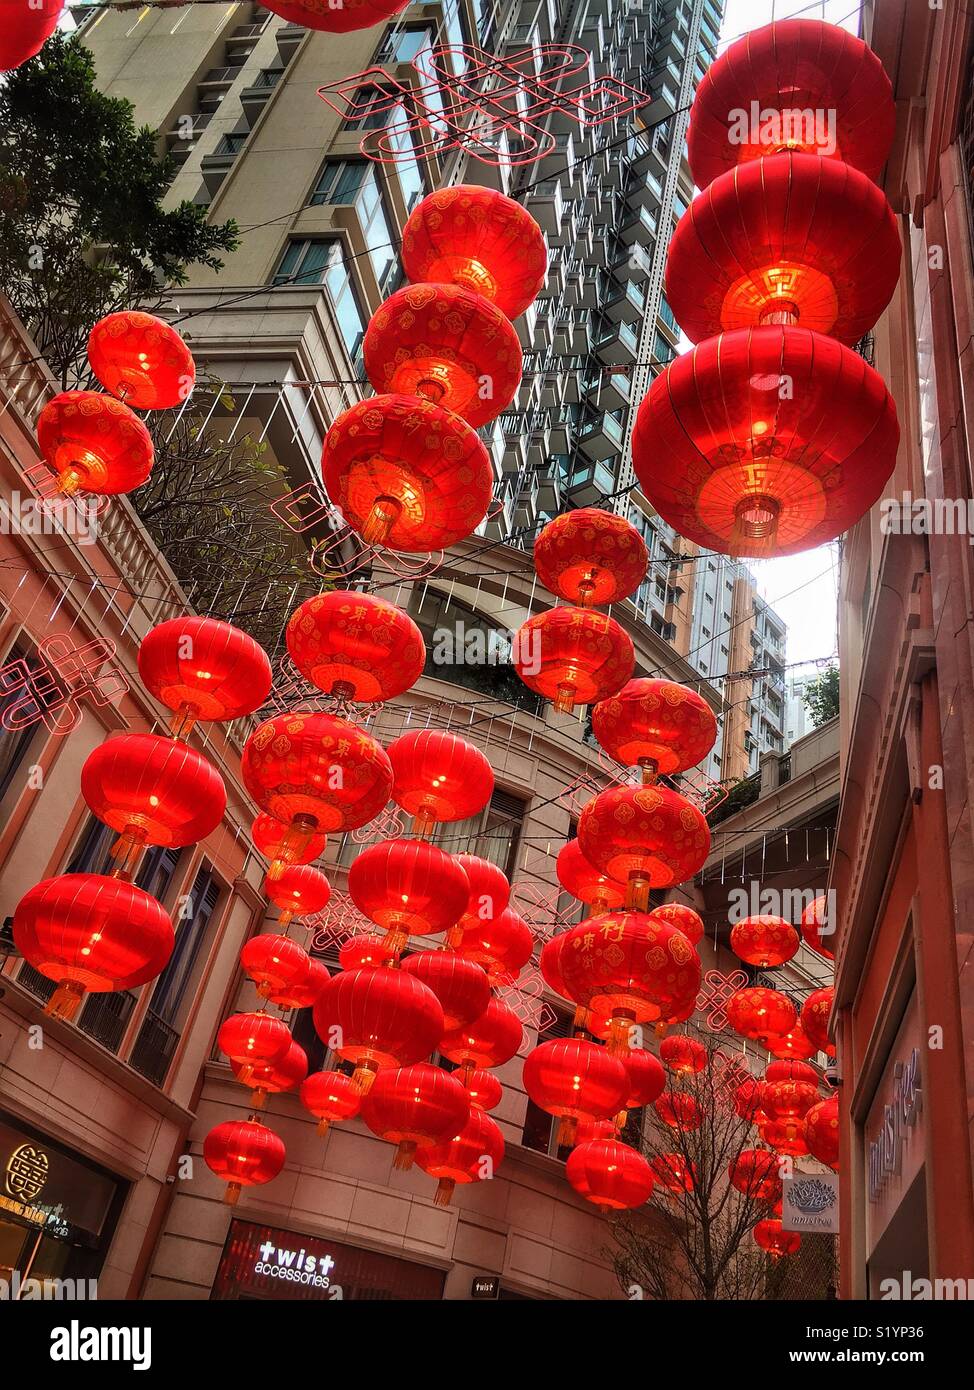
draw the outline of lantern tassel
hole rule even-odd
[[[364,1095],[370,1091],[378,1071],[376,1064],[370,1061],[363,1061],[356,1067],[352,1077],[353,1085]]]
[[[224,1203],[230,1206],[235,1206],[238,1202],[241,1190],[241,1184],[236,1182],[232,1182],[227,1185],[223,1199]]]
[[[430,838],[437,821],[432,809],[428,807],[420,807],[414,815],[412,828],[414,834],[417,838],[424,839]]]
[[[434,1204],[438,1206],[449,1206],[456,1186],[454,1179],[444,1177],[440,1179],[433,1200]]]
[[[413,1166],[417,1147],[416,1141],[404,1140],[399,1143],[394,1161],[394,1168],[408,1172]]]
[[[307,849],[318,827],[318,822],[314,816],[299,814],[293,818],[278,848],[280,859],[284,862],[296,862]]]
[[[650,880],[639,870],[632,872],[627,882],[626,891],[626,909],[645,912],[649,909]]]
[[[331,1122],[328,1118],[322,1116],[317,1126],[317,1135],[324,1137],[329,1133]]]
[[[266,1088],[262,1087],[258,1087],[253,1090],[252,1105],[254,1110],[261,1110],[265,1108],[268,1094]]]
[[[557,1136],[558,1147],[573,1147],[576,1141],[577,1131],[577,1117],[565,1116],[560,1119]]]
[[[169,724],[170,733],[174,739],[185,741],[197,722],[198,711],[196,706],[190,703],[183,703],[173,714]]]
[[[47,1016],[68,1021],[73,1019],[85,995],[85,987],[76,981],[63,981],[52,994],[45,1008],[44,1012]]]
[[[362,527],[362,537],[369,544],[381,543],[385,542],[402,509],[401,505],[394,497],[382,496],[377,498],[368,517]]]
[[[609,1054],[619,1057],[624,1058],[630,1053],[630,1031],[634,1021],[631,1016],[624,1014],[612,1016],[610,1023],[608,1037],[606,1043],[606,1049]]]

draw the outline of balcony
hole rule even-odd
[[[527,454],[528,467],[535,471],[540,471],[547,464],[551,450],[549,430],[545,428],[533,430],[529,439]]]
[[[631,381],[625,373],[612,373],[600,373],[586,381],[586,401],[593,407],[600,410],[613,411],[623,409],[629,405],[631,398]]]
[[[553,463],[539,476],[538,505],[541,511],[548,515],[558,514],[562,507],[562,474],[560,468]]]
[[[299,25],[287,23],[276,30],[275,37],[280,57],[285,64],[291,59],[308,31]]]
[[[204,183],[211,195],[215,194],[228,174],[237,155],[246,141],[246,133],[232,133],[223,136],[214,151],[201,159],[201,170]]]
[[[515,321],[514,325],[522,350],[529,351],[533,348],[538,312],[533,302]]]
[[[604,314],[613,323],[625,322],[634,323],[642,319],[645,309],[645,295],[635,284],[629,283],[609,297],[604,303]]]
[[[583,425],[578,436],[580,448],[591,459],[597,462],[602,462],[622,451],[624,440],[624,427],[611,415],[606,413],[593,420],[590,420]]]
[[[515,501],[514,508],[514,526],[520,528],[530,528],[534,526],[538,518],[539,508],[539,481],[536,474],[530,474]]]
[[[630,246],[636,243],[642,244],[655,241],[657,230],[657,219],[644,208],[640,208],[638,212],[623,223],[619,230],[619,237],[625,245]]]
[[[564,215],[564,205],[561,184],[556,180],[548,180],[535,187],[528,207],[532,215],[549,237],[554,237],[560,234]]]
[[[493,505],[483,526],[483,533],[488,539],[499,540],[506,538],[513,527],[514,503],[510,482],[505,482],[499,488]]]
[[[626,323],[620,322],[602,335],[595,344],[595,353],[602,362],[608,365],[631,365],[637,360],[638,348],[638,338],[633,329]]]
[[[252,129],[260,113],[266,104],[272,92],[279,82],[284,72],[283,68],[263,69],[257,76],[253,84],[243,89],[240,95],[241,106],[249,129]]]
[[[616,479],[614,471],[603,463],[595,463],[589,467],[577,468],[570,476],[566,493],[575,506],[586,506],[593,505],[614,493],[616,489]]]

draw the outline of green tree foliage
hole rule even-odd
[[[825,669],[820,676],[806,682],[803,699],[812,721],[813,727],[817,727],[834,718],[839,714],[839,668],[837,664],[832,664]]]

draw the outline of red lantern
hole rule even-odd
[[[781,1192],[781,1180],[779,1170],[779,1162],[776,1155],[764,1149],[743,1149],[729,1165],[728,1171],[731,1184],[739,1192],[753,1200],[763,1202],[775,1201]]]
[[[445,1031],[452,1032],[465,1026],[481,1016],[488,1007],[491,999],[491,986],[487,975],[481,966],[452,951],[439,950],[417,952],[405,958],[401,964],[401,968],[418,979],[432,991],[443,1008]]]
[[[695,947],[702,939],[705,931],[703,920],[695,910],[683,904],[671,902],[653,908],[653,915],[681,931]]]
[[[306,1078],[308,1067],[307,1055],[299,1045],[292,1041],[286,1052],[276,1061],[255,1068],[232,1061],[230,1066],[236,1077],[253,1090],[252,1101],[254,1109],[263,1109],[268,1095],[281,1093],[293,1090]]]
[[[242,1187],[265,1184],[277,1176],[284,1166],[286,1151],[283,1141],[267,1127],[252,1120],[223,1122],[210,1131],[204,1140],[203,1155],[207,1165],[216,1176],[227,1183],[224,1201],[231,1205],[236,1204]]]
[[[696,1175],[692,1163],[688,1162],[681,1154],[674,1152],[659,1154],[651,1160],[651,1166],[655,1179],[674,1196],[680,1196],[693,1190]]]
[[[441,283],[422,283],[401,287],[379,307],[368,325],[363,344],[365,370],[375,390],[422,398],[466,420],[474,429],[483,426],[501,414],[513,400],[521,380],[523,354],[515,331],[501,310],[480,295],[458,286]]]
[[[796,1024],[784,1034],[776,1034],[768,1037],[766,1041],[767,1048],[776,1058],[804,1060],[814,1055],[817,1049],[814,1043],[809,1039],[800,1026]]]
[[[288,1050],[293,1040],[290,1031],[283,1021],[260,1011],[234,1014],[225,1019],[218,1032],[217,1040],[220,1050],[239,1066],[238,1079],[248,1084],[256,1068],[278,1062]]]
[[[327,983],[315,1004],[313,1018],[319,1037],[338,1055],[355,1064],[354,1080],[363,1092],[368,1090],[380,1069],[408,1066],[433,1054],[443,1033],[443,1011],[435,995],[420,981],[404,971],[380,967],[341,972]]]
[[[660,1057],[670,1070],[681,1075],[690,1075],[701,1072],[706,1068],[708,1060],[707,1050],[701,1043],[685,1035],[674,1035],[663,1040],[660,1044]]]
[[[475,1070],[498,1067],[511,1059],[520,1048],[523,1038],[523,1025],[513,1010],[495,997],[479,1017],[457,1029],[444,1033],[439,1042],[439,1052],[460,1067],[462,1074],[460,1079],[466,1081]]]
[[[536,297],[547,277],[548,257],[544,237],[536,221],[520,204],[498,192],[481,186],[460,184],[438,190],[422,199],[411,213],[403,230],[401,252],[404,271],[409,280],[461,285],[492,302],[511,320],[523,313]]]
[[[320,1120],[317,1129],[318,1134],[324,1136],[331,1125],[352,1118],[359,1113],[363,1097],[362,1092],[351,1076],[339,1071],[322,1071],[309,1075],[300,1087],[300,1103],[314,1116]]]
[[[456,1078],[439,1067],[423,1063],[401,1069],[380,1072],[362,1104],[362,1118],[374,1134],[398,1146],[394,1166],[398,1169],[410,1169],[419,1149],[450,1140],[462,1131],[469,1117],[470,1101],[465,1089]]]
[[[673,887],[696,875],[710,853],[710,831],[706,819],[695,805],[663,784],[644,787],[612,787],[593,798],[582,811],[578,826],[578,841],[585,857],[609,877],[627,884],[627,906],[647,908],[650,889]]]
[[[827,959],[834,959],[834,952],[824,938],[833,936],[836,926],[830,919],[827,896],[818,896],[808,907],[803,910],[801,917],[801,934],[806,944],[819,955]]]
[[[819,1161],[835,1169],[839,1167],[840,1136],[839,1131],[839,1099],[834,1095],[810,1107],[804,1117],[804,1136],[807,1148],[810,1154]]]
[[[734,1098],[734,1107],[737,1115],[757,1124],[759,1115],[764,1114],[761,1110],[762,1090],[762,1083],[756,1078],[752,1077],[744,1081],[735,1089]]]
[[[465,912],[460,917],[450,945],[460,939],[463,933],[474,929],[481,923],[491,921],[498,917],[507,909],[510,896],[510,885],[506,877],[498,867],[491,862],[473,854],[456,855],[456,861],[466,873],[469,885],[469,894]]]
[[[592,729],[597,740],[609,755],[624,764],[642,768],[644,784],[651,784],[657,776],[681,772],[701,762],[711,750],[717,738],[716,718],[707,701],[687,687],[664,679],[640,678],[631,681],[616,695],[596,705],[592,713]]]
[[[270,863],[267,879],[279,879],[288,863],[306,864],[317,858],[324,852],[327,837],[323,833],[313,834],[300,851],[287,847],[289,825],[263,812],[252,823],[252,836],[255,847]]]
[[[83,873],[67,874],[39,882],[22,897],[14,912],[13,932],[16,948],[34,969],[58,985],[45,1010],[49,1015],[72,1019],[86,991],[96,993],[134,989],[158,976],[173,951],[174,935],[171,919],[155,899],[124,880]]]
[[[625,1103],[625,1109],[639,1109],[654,1102],[664,1091],[666,1084],[666,1076],[660,1061],[650,1052],[644,1049],[632,1048],[622,1059],[629,1078],[629,1094]]]
[[[822,544],[850,528],[878,498],[894,467],[899,436],[894,403],[881,377],[860,356],[831,339],[800,328],[771,328],[721,335],[676,358],[654,381],[639,410],[633,435],[633,464],[643,491],[671,526],[700,546],[744,556],[785,555]]]
[[[89,391],[66,391],[55,396],[46,404],[37,421],[37,439],[42,454],[49,467],[58,475],[57,490],[68,497],[79,491],[95,495],[113,495],[132,491],[147,481],[153,465],[154,451],[150,435],[141,420],[126,406],[112,397]]]
[[[338,6],[330,0],[269,0],[265,7],[292,24],[317,31],[340,33],[370,28],[382,23],[405,8],[410,0],[343,0]]]
[[[390,942],[398,955],[410,935],[426,936],[446,932],[455,925],[466,907],[469,894],[469,881],[459,860],[424,840],[389,840],[369,846],[356,857],[348,872],[348,892],[356,906],[366,916],[390,934]]]
[[[797,1233],[784,1231],[779,1218],[765,1218],[757,1223],[754,1229],[754,1238],[757,1244],[771,1255],[775,1261],[783,1256],[796,1253],[801,1244],[801,1236]]]
[[[322,961],[314,957],[309,957],[307,976],[303,980],[293,982],[288,988],[275,992],[270,999],[283,1008],[300,1009],[310,1007],[314,1004],[329,979],[329,973]]]
[[[630,1090],[629,1075],[623,1063],[597,1044],[578,1039],[559,1039],[541,1044],[528,1054],[523,1066],[523,1085],[530,1099],[544,1111],[561,1119],[557,1139],[560,1147],[574,1143],[578,1120],[608,1119],[623,1109]]]
[[[260,997],[278,1002],[277,996],[290,993],[295,987],[299,988],[307,981],[310,965],[310,956],[297,942],[278,934],[260,934],[247,941],[241,951],[240,961],[242,969],[255,984]]]
[[[167,621],[150,630],[140,645],[138,657],[139,675],[147,690],[175,714],[170,727],[173,734],[184,738],[198,720],[228,722],[256,711],[268,697],[272,682],[271,666],[265,651],[247,634],[228,623],[211,618],[186,616]]]
[[[805,1155],[808,1151],[805,1140],[803,1119],[794,1118],[778,1119],[768,1118],[759,1127],[762,1140],[779,1155],[797,1157]]]
[[[786,996],[776,991],[762,987],[749,987],[737,991],[728,1001],[725,1012],[730,1026],[743,1037],[761,1042],[785,1034],[795,1025],[797,1014],[794,1006]]]
[[[504,1142],[502,1133],[496,1123],[482,1109],[471,1107],[466,1124],[456,1136],[447,1141],[427,1146],[417,1151],[416,1163],[430,1176],[440,1180],[433,1200],[436,1205],[449,1205],[456,1183],[465,1184],[492,1177],[504,1156]]]
[[[279,926],[286,927],[293,918],[310,916],[322,911],[330,899],[332,890],[329,881],[321,871],[309,865],[294,865],[287,868],[274,880],[269,876],[265,879],[264,890],[268,898],[280,911]]]
[[[131,407],[147,410],[157,410],[179,406],[193,391],[196,373],[193,357],[179,333],[168,324],[153,315],[139,311],[123,311],[106,315],[94,325],[88,340],[88,356],[93,372],[103,387]]]
[[[434,730],[423,730],[405,733],[389,744],[387,751],[394,773],[392,796],[397,805],[414,817],[414,832],[420,836],[429,835],[435,823],[466,819],[479,813],[489,802],[494,789],[494,776],[489,762],[482,752],[472,744],[455,734]]]
[[[816,1050],[823,1051],[834,1057],[837,1051],[829,1036],[829,1024],[834,1004],[834,987],[827,987],[814,990],[802,1005],[800,1020],[802,1030]]]
[[[625,899],[625,891],[621,885],[598,871],[585,859],[576,838],[566,843],[559,852],[556,862],[556,873],[560,884],[566,891],[593,909],[591,915],[600,915],[622,905]]]
[[[579,508],[559,515],[542,528],[534,544],[534,565],[539,578],[549,591],[570,603],[584,607],[609,604],[621,600],[636,590],[646,577],[648,562],[647,548],[638,531],[621,516],[595,508]]]
[[[583,608],[557,607],[528,618],[515,635],[511,659],[521,679],[528,688],[550,700],[558,711],[569,712],[575,705],[593,703],[619,691],[632,674],[635,658],[632,641],[615,620],[602,613]]]
[[[686,1132],[698,1129],[702,1123],[703,1117],[700,1107],[693,1096],[680,1092],[664,1091],[654,1104],[659,1119],[667,1126]]]
[[[392,766],[380,745],[362,730],[347,721],[323,712],[279,715],[261,724],[247,739],[241,759],[241,772],[245,787],[259,807],[290,826],[282,846],[288,854],[300,855],[316,833],[359,828],[375,817],[388,801],[392,783]]]
[[[353,970],[368,966],[387,966],[396,959],[395,943],[391,942],[388,937],[370,934],[362,934],[349,939],[339,950],[339,960],[342,970]]]
[[[717,58],[699,83],[691,111],[688,135],[688,155],[694,181],[701,190],[727,170],[788,148],[848,163],[875,180],[886,161],[894,134],[895,112],[890,81],[879,58],[863,41],[842,27],[810,19],[787,19],[751,31]],[[753,109],[760,118],[744,130],[740,118]]]
[[[493,490],[493,469],[487,450],[472,428],[449,410],[411,395],[382,395],[356,403],[336,419],[327,434],[321,461],[326,491],[349,525],[367,541],[397,552],[427,553],[445,549],[472,534],[486,517]]]
[[[489,1070],[477,1069],[467,1075],[464,1084],[469,1097],[471,1106],[487,1111],[495,1109],[503,1097],[503,1088],[499,1080]]]
[[[534,953],[534,935],[522,917],[509,907],[494,918],[478,919],[475,924],[465,928],[454,946],[455,950],[469,961],[475,962],[487,972],[491,984],[512,983]]]
[[[36,55],[56,28],[60,17],[64,10],[64,0],[40,0],[39,4],[29,4],[27,0],[4,0],[0,7],[0,71],[9,71],[17,68]]]
[[[769,914],[761,914],[742,919],[733,926],[730,936],[730,948],[744,962],[765,969],[782,965],[795,955],[800,945],[798,935],[794,928],[782,918]]]
[[[799,1060],[783,1059],[769,1063],[766,1068],[761,1095],[761,1107],[771,1120],[801,1118],[819,1100],[818,1075],[814,1068]]]
[[[652,1194],[654,1184],[653,1171],[645,1158],[629,1146],[614,1140],[596,1140],[578,1145],[569,1156],[566,1165],[566,1176],[572,1188],[590,1202],[603,1210],[634,1209],[644,1205]]]
[[[389,700],[411,688],[422,674],[427,652],[421,631],[402,609],[370,594],[335,590],[318,595],[299,605],[286,625],[286,647],[297,669],[314,686],[340,699],[365,703]]]

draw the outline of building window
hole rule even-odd
[[[328,204],[354,206],[359,213],[363,234],[376,280],[382,292],[386,293],[388,280],[397,263],[397,259],[374,164],[366,159],[356,160],[327,160],[309,202],[313,207]]]
[[[325,284],[329,292],[340,334],[353,364],[359,362],[365,329],[365,323],[358,296],[342,253],[342,243],[337,237],[289,241],[273,280],[274,285],[294,284],[298,285]]]
[[[434,30],[429,27],[409,27],[387,34],[380,48],[378,61],[385,62],[409,63],[414,61],[420,52],[428,48],[434,41]],[[449,5],[454,0],[448,0]]]
[[[373,85],[358,88],[351,108],[355,113],[345,121],[345,128],[349,130],[367,130],[382,129],[389,123],[391,114],[397,107],[397,94],[392,90]]]
[[[5,715],[19,705],[17,720],[33,721],[15,730],[8,730],[5,725],[0,725],[0,809],[7,809],[19,796],[24,786],[18,774],[27,762],[30,751],[40,749],[44,725],[38,717],[40,708],[25,689],[24,678],[40,664],[20,646],[16,644],[8,653],[3,665],[7,674],[0,685],[0,711]]]

